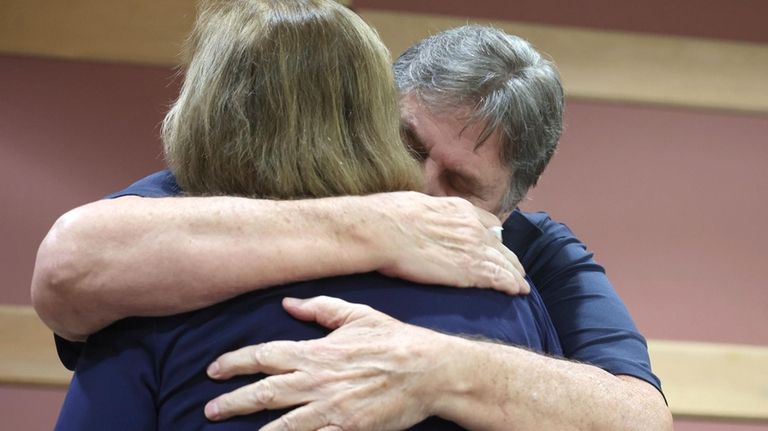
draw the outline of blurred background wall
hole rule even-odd
[[[647,338],[768,345],[768,234],[763,225],[768,219],[768,29],[768,2],[743,0],[618,2],[609,0],[574,2],[566,0],[514,1],[495,0],[423,2],[399,0],[357,0],[351,5],[377,27],[395,55],[418,38],[448,26],[488,21],[528,38],[560,65],[569,97],[565,132],[557,155],[523,208],[546,211],[570,226],[593,250]],[[0,0],[0,303],[29,304],[29,283],[37,246],[59,214],[118,189],[163,166],[158,136],[159,122],[179,89],[175,71],[180,44],[195,14],[191,1],[124,0],[55,2],[40,0]],[[0,412],[4,429],[39,430],[52,428],[65,390],[0,386]],[[768,425],[677,421],[677,430],[768,430]]]

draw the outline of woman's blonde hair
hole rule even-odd
[[[210,2],[203,8],[188,43],[190,58],[181,93],[164,120],[162,134],[167,162],[182,189],[189,195],[232,195],[286,199],[421,189],[420,167],[400,140],[397,98],[388,52],[374,31],[351,11],[330,0],[231,0]]]

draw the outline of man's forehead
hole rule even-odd
[[[482,130],[487,122],[473,114],[473,110],[468,107],[455,107],[451,106],[447,107],[431,106],[427,104],[419,97],[413,95],[409,95],[401,98],[401,120],[404,125],[410,128],[420,128],[430,123],[438,127],[445,132],[452,132],[458,137],[467,132],[476,132],[478,127]]]
[[[432,140],[438,139],[442,141],[449,140],[453,143],[462,143],[466,149],[475,152],[484,147],[490,147],[497,151],[500,146],[501,135],[498,130],[486,130],[487,121],[478,120],[463,114],[434,114],[407,112],[402,117],[402,128],[426,143],[436,144]]]

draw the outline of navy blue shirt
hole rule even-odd
[[[652,373],[645,339],[638,331],[628,311],[607,278],[603,267],[595,262],[593,255],[566,225],[553,221],[545,212],[528,213],[515,210],[504,223],[503,242],[521,261],[529,277],[540,293],[559,336],[565,357],[597,366],[615,375],[629,375],[648,382],[661,391],[660,380]],[[135,183],[125,190],[109,196],[137,195],[148,197],[158,197],[181,194],[181,191],[170,171],[160,171]],[[72,367],[71,358],[76,358],[76,350],[74,354],[64,354],[61,359]]]
[[[208,422],[203,415],[204,403],[219,395],[253,382],[264,376],[244,376],[221,382],[210,380],[205,373],[206,366],[219,355],[244,346],[277,340],[302,340],[322,337],[328,334],[327,330],[315,324],[294,320],[281,308],[280,301],[286,296],[305,298],[323,294],[365,304],[405,322],[448,333],[477,337],[520,346],[555,355],[562,354],[559,340],[540,296],[533,285],[531,295],[512,297],[496,291],[484,289],[460,289],[416,284],[374,273],[368,273],[296,283],[249,293],[201,310],[167,317],[125,319],[91,336],[76,358],[76,370],[57,424],[57,430],[93,430],[214,429],[231,430],[256,429],[283,414],[284,410],[262,412],[217,423]],[[138,183],[113,197],[129,194],[151,197],[179,195],[180,190],[168,173],[160,173]],[[431,418],[412,429],[461,429],[455,424],[436,418]]]

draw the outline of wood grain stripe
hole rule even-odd
[[[676,418],[688,418],[768,422],[768,346],[759,346],[659,340],[649,340],[649,348],[654,372],[660,377],[670,408]]]
[[[573,98],[650,104],[768,114],[768,45],[761,44],[594,30],[503,21],[483,21],[530,40],[541,50],[553,57],[560,68],[568,95]],[[47,0],[6,0],[0,3],[0,53],[162,65],[177,64],[182,43],[193,22],[195,2],[188,0],[128,0],[95,2],[90,0],[72,0],[65,2],[51,2]],[[376,28],[395,55],[415,41],[436,31],[466,23],[467,19],[435,15],[361,9],[360,14]]]
[[[671,409],[676,418],[690,418],[768,422],[768,346],[755,346],[677,341],[649,340],[649,348],[654,370],[661,379]],[[0,305],[0,384],[64,387],[68,385],[71,375],[58,361],[51,333],[39,320],[31,307],[7,305]]]
[[[0,384],[63,387],[67,386],[72,375],[59,361],[54,344],[53,333],[41,322],[32,308],[27,306],[0,305]]]
[[[700,108],[709,108],[760,113],[768,113],[768,45],[590,30],[498,21],[477,21],[484,24],[490,24],[527,39],[554,59],[560,70],[567,93],[571,97],[582,99],[645,103]],[[466,24],[468,20],[451,17],[362,10],[363,17],[376,28],[393,53],[399,53],[421,38],[444,29]]]

